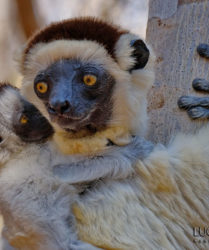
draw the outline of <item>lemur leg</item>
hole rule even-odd
[[[205,97],[187,96],[183,96],[179,98],[178,103],[179,108],[187,110],[187,112],[190,118],[194,119],[205,118],[209,118],[209,97]],[[197,78],[193,80],[192,85],[195,90],[207,93],[209,93],[209,81],[199,78]],[[209,45],[205,44],[201,44],[197,47],[197,51],[200,56],[209,59]]]

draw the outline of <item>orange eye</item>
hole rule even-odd
[[[28,122],[28,118],[24,115],[22,115],[20,119],[20,123],[22,124],[26,124]]]
[[[90,75],[85,75],[83,78],[83,82],[88,86],[92,86],[96,83],[97,79],[97,77],[93,75],[88,74]]]
[[[47,83],[43,82],[39,82],[36,84],[36,88],[39,93],[43,94],[47,92],[48,88],[48,87]]]

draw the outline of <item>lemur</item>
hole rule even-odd
[[[85,184],[79,184],[81,180],[90,181],[94,180],[96,174],[107,178],[123,178],[129,167],[129,174],[133,172],[132,165],[140,155],[141,146],[135,138],[129,145],[123,147],[117,148],[114,153],[107,150],[103,153],[103,157],[84,159],[81,157],[65,156],[57,151],[50,138],[53,133],[53,129],[49,123],[34,106],[21,96],[17,89],[8,84],[0,84],[0,210],[3,216],[5,225],[3,233],[4,245],[2,248],[7,250],[11,248],[36,250],[41,249],[47,250],[88,249],[99,249],[77,239],[74,218],[71,211],[71,204],[77,199],[78,193],[85,189]],[[62,173],[66,169],[71,169],[70,174],[71,182],[64,183],[55,177],[54,173],[63,178]],[[101,169],[102,163],[107,168]],[[144,144],[141,140],[140,144]]]
[[[59,150],[72,156],[78,154],[88,160],[89,154],[93,157],[97,157],[98,153],[105,158],[101,152],[107,145],[112,144],[111,151],[118,145],[126,144],[133,135],[142,135],[146,124],[146,95],[154,80],[153,62],[155,58],[150,47],[139,37],[121,28],[93,18],[76,18],[52,24],[34,35],[27,44],[20,59],[20,67],[23,77],[22,92],[42,113],[49,121],[55,131],[53,139]],[[96,246],[107,249],[191,249],[198,248],[193,242],[192,228],[198,226],[209,226],[209,204],[208,200],[209,190],[209,146],[208,142],[209,126],[194,135],[187,135],[179,134],[168,146],[156,145],[147,151],[142,148],[143,155],[133,167],[134,172],[118,179],[96,177],[80,194],[73,206],[73,211],[76,218],[76,224],[80,238]],[[67,183],[71,181],[71,168],[64,167],[56,170],[54,174],[61,180]],[[92,142],[95,147],[87,149]],[[142,145],[149,143],[144,140]],[[101,169],[106,168],[101,164]]]

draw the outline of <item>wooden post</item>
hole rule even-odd
[[[178,131],[190,132],[194,131],[201,126],[204,122],[199,122],[192,121],[188,118],[186,112],[178,110],[177,102],[178,98],[183,95],[196,94],[192,89],[191,84],[194,78],[202,78],[209,79],[209,61],[200,57],[196,51],[196,47],[201,43],[209,43],[209,0],[150,0],[149,7],[149,14],[147,32],[147,41],[154,49],[156,56],[156,78],[155,85],[149,94],[149,102],[150,128],[148,138],[154,141],[166,143]]]

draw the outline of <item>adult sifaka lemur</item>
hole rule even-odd
[[[23,78],[22,92],[42,113],[49,121],[55,131],[54,141],[60,151],[66,154],[75,155],[83,155],[88,161],[88,154],[98,159],[98,154],[105,159],[102,151],[111,144],[111,151],[118,145],[127,144],[132,135],[142,135],[146,125],[146,95],[154,80],[153,66],[154,56],[150,49],[143,40],[127,31],[108,23],[92,18],[78,18],[55,23],[38,32],[29,40],[21,56],[19,63]],[[196,226],[208,227],[209,221],[209,203],[207,198],[209,194],[209,149],[208,138],[209,128],[205,127],[195,135],[179,135],[166,147],[162,145],[146,148],[148,142],[144,141],[141,145],[142,156],[132,168],[134,172],[127,171],[122,177],[117,179],[117,175],[121,177],[120,171],[115,171],[115,164],[111,166],[116,178],[111,178],[112,174],[103,176],[106,166],[99,164],[100,170],[96,174],[88,164],[83,163],[92,175],[92,181],[88,184],[87,175],[82,175],[82,182],[87,183],[86,188],[80,194],[73,206],[73,210],[76,217],[78,233],[81,239],[101,248],[110,249],[194,249],[199,247],[193,243],[194,237],[191,232]],[[68,183],[73,182],[70,168],[57,166],[54,172],[61,181]]]

